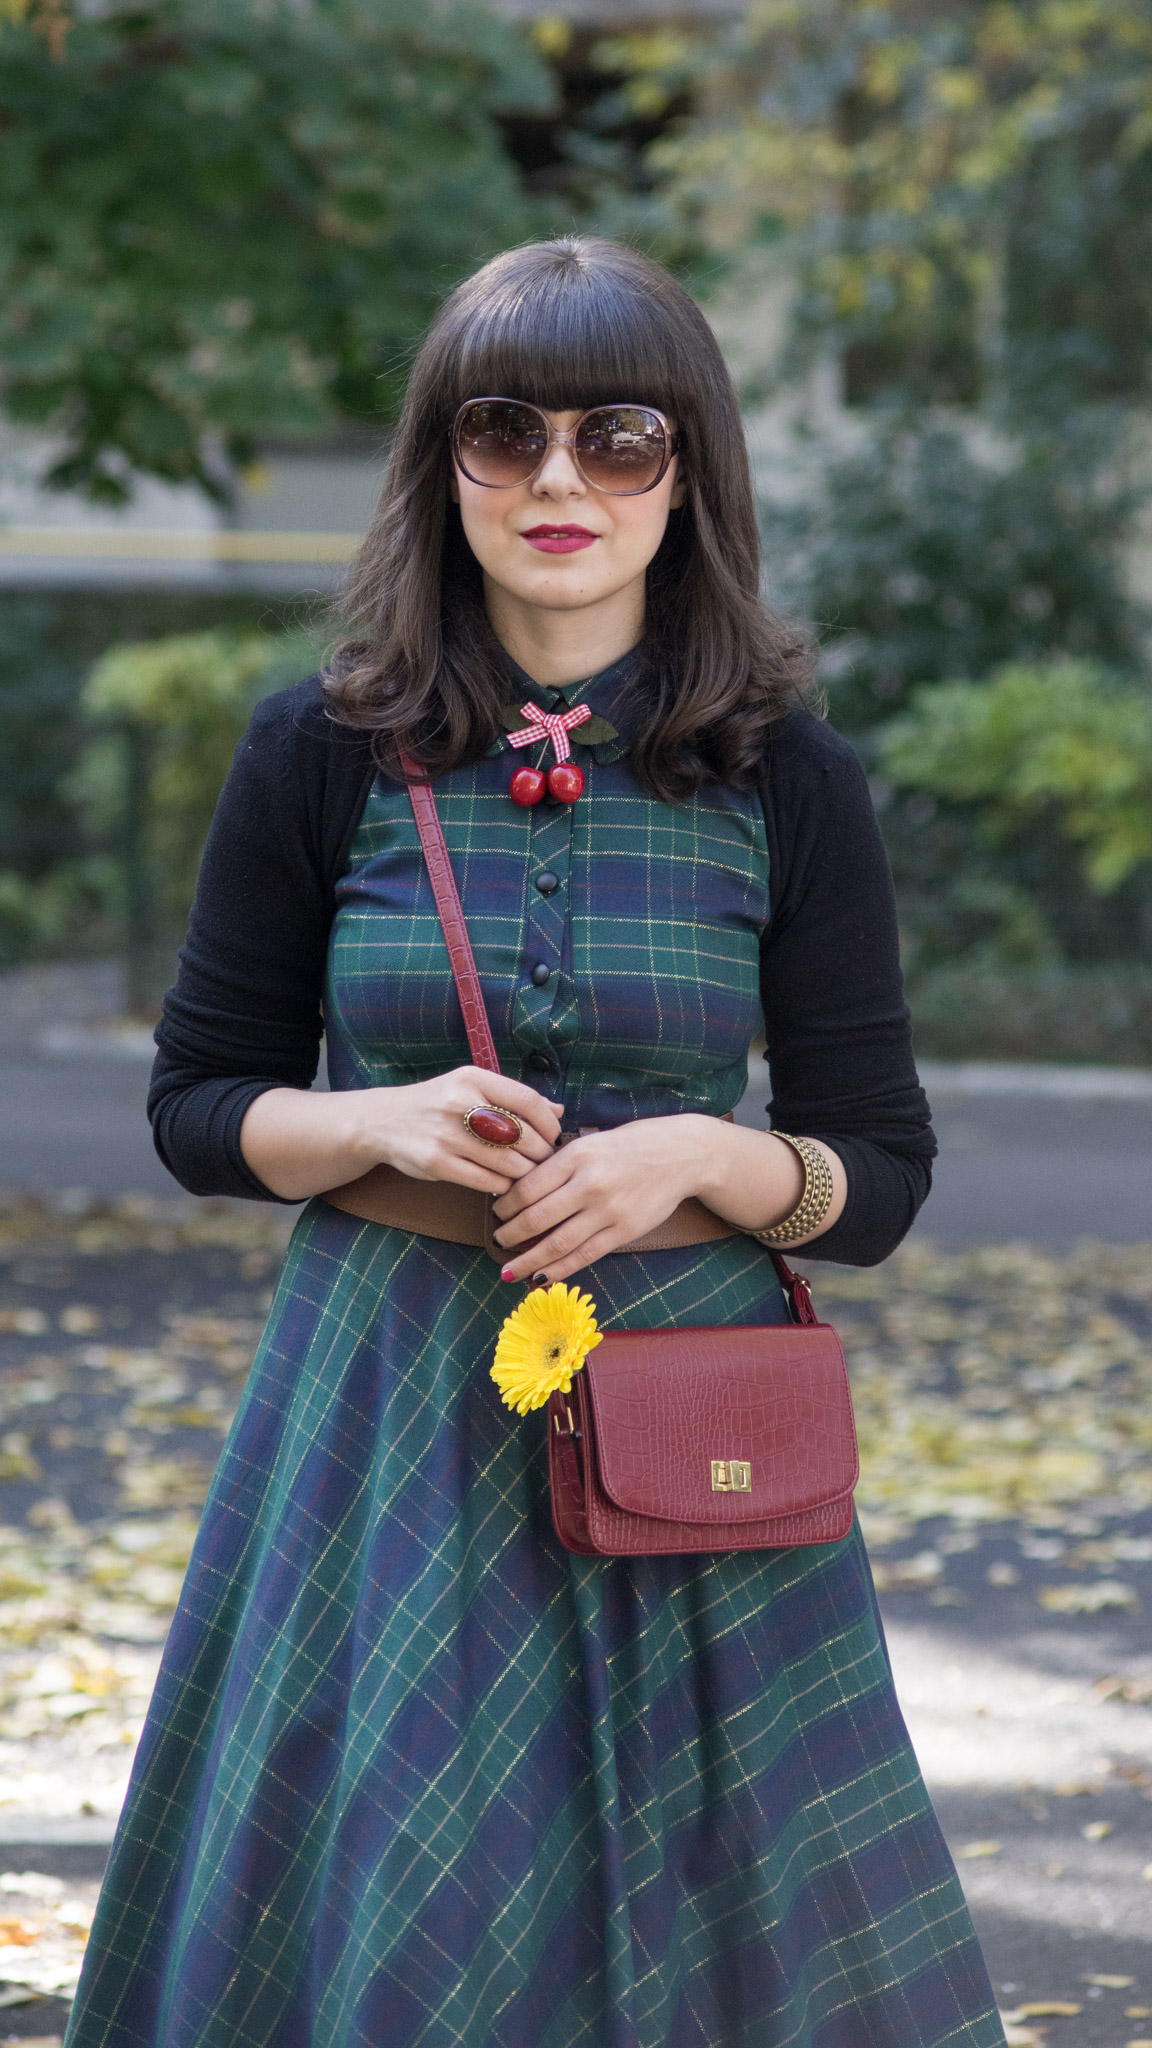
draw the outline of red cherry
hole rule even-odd
[[[510,781],[509,791],[513,801],[523,807],[530,807],[539,803],[543,798],[547,784],[545,775],[541,770],[527,766],[520,766],[513,774]]]
[[[585,784],[584,770],[573,761],[553,766],[548,773],[547,780],[548,789],[552,796],[562,803],[574,803],[582,794]]]

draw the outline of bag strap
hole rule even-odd
[[[408,783],[408,793],[450,960],[473,1065],[496,1073],[500,1069],[474,956],[431,785],[426,781]],[[401,748],[398,758],[408,775],[417,775],[422,771]]]
[[[500,1069],[473,950],[430,782],[409,781],[408,793],[448,952],[473,1064],[485,1070],[499,1073]],[[771,1256],[795,1325],[812,1326],[818,1323],[808,1279],[793,1272],[781,1255],[773,1251]],[[398,755],[407,775],[419,775],[418,765],[401,749]]]
[[[795,1273],[780,1254],[773,1251],[771,1255],[793,1322],[802,1327],[813,1327],[818,1325],[820,1320],[813,1303],[810,1283],[805,1276]]]

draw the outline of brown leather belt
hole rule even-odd
[[[325,1193],[322,1199],[343,1212],[371,1222],[438,1239],[483,1248],[500,1265],[517,1253],[495,1243],[492,1198],[452,1183],[417,1180],[383,1164],[355,1180]],[[724,1221],[695,1198],[688,1198],[650,1232],[616,1249],[621,1253],[683,1248],[738,1235],[736,1227]],[[571,1133],[560,1144],[571,1142]],[[723,1120],[734,1121],[729,1112]]]

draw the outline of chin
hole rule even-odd
[[[588,578],[559,573],[550,567],[548,571],[533,576],[508,578],[503,586],[522,602],[537,604],[548,608],[561,609],[580,607],[612,595],[615,585],[604,587]]]

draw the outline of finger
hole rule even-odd
[[[543,1237],[566,1224],[573,1224],[582,1213],[587,1232],[594,1226],[594,1220],[602,1226],[603,1218],[594,1219],[569,1189],[562,1189],[545,1200],[528,1205],[493,1233],[501,1248],[512,1249],[530,1239]]]
[[[565,1279],[628,1241],[624,1226],[597,1230],[584,1237],[565,1231],[559,1231],[517,1255],[510,1255],[501,1268],[502,1278],[513,1281],[527,1280],[543,1274],[540,1284]]]
[[[441,1158],[449,1162],[457,1157],[503,1177],[509,1189],[522,1178],[538,1170],[536,1162],[524,1157],[517,1147],[499,1147],[487,1145],[464,1132],[453,1132],[446,1140],[442,1140],[439,1149]]]
[[[553,1156],[555,1148],[554,1143],[543,1137],[534,1129],[525,1122],[522,1136],[518,1139],[515,1147],[510,1149],[516,1151],[533,1165],[541,1163]]]
[[[599,1232],[565,1257],[557,1261],[545,1258],[544,1267],[536,1266],[534,1270],[544,1270],[549,1284],[555,1281],[563,1281],[593,1264],[596,1260],[612,1253],[629,1240],[621,1237],[619,1230]]]
[[[505,1174],[459,1156],[446,1163],[443,1171],[431,1177],[441,1181],[473,1189],[486,1195],[499,1196],[507,1192],[509,1183]]]
[[[572,1178],[571,1169],[564,1155],[554,1155],[542,1165],[532,1167],[528,1174],[519,1176],[506,1197],[502,1198],[498,1214],[502,1221],[510,1221],[549,1197],[560,1194],[569,1184]],[[561,1213],[572,1213],[570,1208],[552,1217],[553,1222],[560,1220]]]
[[[499,1108],[508,1109],[534,1130],[551,1148],[560,1134],[561,1111],[531,1088],[508,1077],[476,1068],[465,1068],[457,1071],[476,1092],[461,1109],[462,1114],[475,1103],[488,1102]]]

